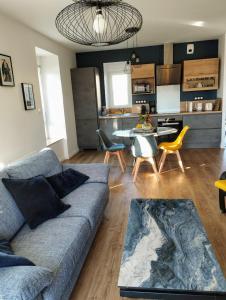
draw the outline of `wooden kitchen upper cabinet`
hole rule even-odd
[[[141,79],[146,78],[155,77],[155,64],[139,64],[141,65],[136,65],[132,66],[132,79]]]
[[[132,75],[131,73],[132,81],[132,92],[134,95],[141,94],[154,94],[155,92],[155,64],[142,64],[138,65],[133,65],[132,68]]]
[[[183,91],[195,91],[210,90],[214,90],[218,89],[219,85],[219,65],[220,61],[219,58],[211,58],[209,59],[204,59],[184,61],[183,70]]]

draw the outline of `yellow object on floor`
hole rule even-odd
[[[215,187],[222,190],[226,192],[226,180],[219,180],[215,182]]]
[[[166,156],[169,154],[176,154],[180,168],[181,168],[182,172],[184,172],[184,169],[182,161],[180,155],[179,151],[182,146],[183,140],[186,133],[189,129],[190,128],[189,126],[185,126],[180,133],[175,141],[171,142],[164,142],[159,144],[159,148],[163,150],[163,153],[161,158],[160,161],[159,173],[161,172],[165,162]]]

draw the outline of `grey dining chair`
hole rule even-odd
[[[97,129],[96,132],[100,139],[101,144],[104,151],[106,151],[104,162],[104,163],[108,163],[110,156],[114,156],[113,155],[117,156],[122,172],[124,172],[126,167],[126,165],[123,154],[123,150],[127,147],[123,144],[120,144],[114,143],[110,140],[102,129]]]
[[[152,136],[137,136],[134,140],[133,144],[131,148],[132,154],[136,160],[132,173],[133,177],[133,182],[135,182],[137,177],[140,166],[141,163],[145,161],[149,162],[151,164],[155,174],[158,175],[157,164],[156,166],[155,156],[156,156],[158,152],[158,148],[155,137],[151,135]]]

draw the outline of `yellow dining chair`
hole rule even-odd
[[[180,168],[181,168],[182,172],[184,172],[184,168],[183,165],[179,151],[181,149],[184,137],[186,133],[190,128],[189,126],[185,126],[180,133],[177,138],[174,142],[163,142],[159,144],[159,149],[160,149],[164,150],[159,163],[159,172],[160,174],[162,170],[166,159],[166,156],[169,154],[176,154]]]
[[[215,188],[216,186],[219,190],[219,203],[220,209],[222,213],[226,213],[225,196],[226,198],[226,172],[223,172],[220,177],[220,179],[215,182]]]

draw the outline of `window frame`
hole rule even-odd
[[[62,80],[61,76],[60,67],[59,56],[53,53],[47,51],[41,48],[35,47],[38,77],[42,111],[44,127],[45,131],[46,145],[49,146],[59,141],[64,140],[67,138],[65,118],[63,93],[62,86]],[[53,72],[54,78],[55,90],[57,87],[57,97],[53,97],[56,95],[49,95],[49,89],[52,89],[53,85],[52,82],[48,82]],[[55,110],[52,109],[53,104],[52,99],[55,99],[55,106]],[[46,61],[47,57],[51,59],[50,61]],[[51,106],[51,112],[49,111]]]
[[[131,74],[126,74],[124,71],[126,63],[126,61],[120,61],[122,62],[104,63],[103,65],[104,69],[104,73],[105,93],[106,107],[109,108],[127,108],[132,107],[132,89],[131,78]],[[114,104],[113,95],[112,76],[114,75],[123,75],[127,76],[128,82],[127,93],[128,91],[128,102],[127,104],[117,105]]]

